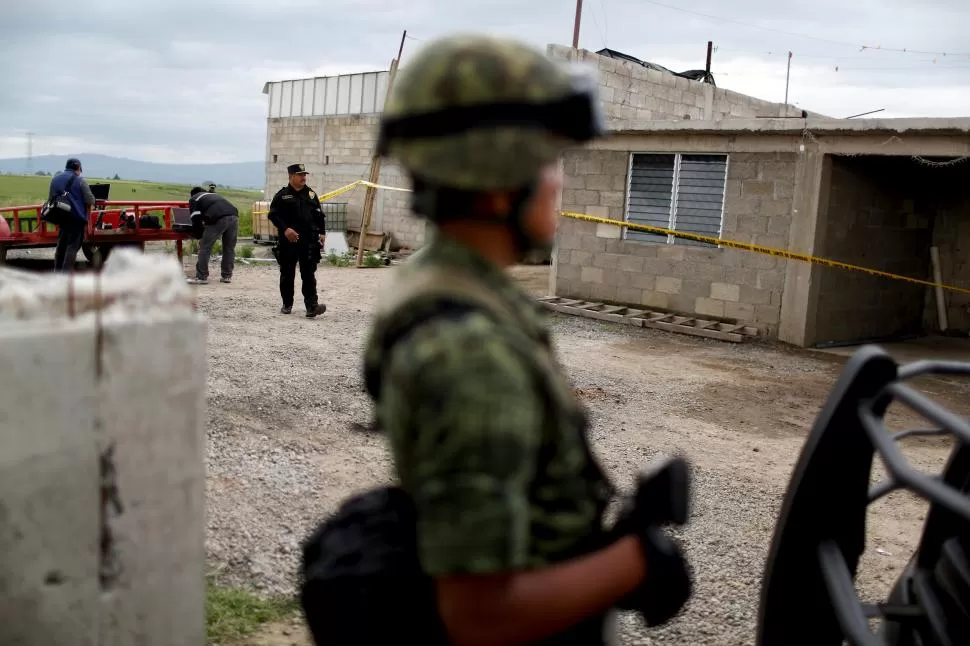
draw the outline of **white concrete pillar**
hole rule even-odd
[[[78,275],[71,288],[69,277],[24,275],[5,267],[0,273],[0,485],[0,643],[39,646],[52,644],[146,646],[205,643],[204,428],[206,373],[206,324],[195,311],[181,269],[171,257],[147,256],[117,249],[108,261],[99,282],[91,275]]]

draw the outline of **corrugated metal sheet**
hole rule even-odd
[[[648,154],[636,153],[631,156],[627,212],[627,218],[630,222],[719,238],[721,232],[727,164],[727,155],[685,154]],[[705,243],[636,231],[627,230],[626,239],[660,242],[665,240],[695,246],[713,246]]]
[[[268,117],[275,118],[345,115],[370,114],[378,113],[382,110],[388,82],[389,72],[381,71],[333,76],[270,82],[264,88],[264,93],[268,94]]]

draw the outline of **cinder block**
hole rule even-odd
[[[577,174],[584,175],[595,175],[603,173],[603,162],[595,159],[587,158],[578,160],[576,166]]]
[[[743,302],[754,305],[768,305],[771,301],[771,292],[767,290],[759,289],[746,286],[741,286],[739,297],[741,302]]]
[[[621,238],[622,228],[616,225],[597,223],[596,226],[596,236],[600,238],[606,238],[619,239]]]
[[[788,236],[791,225],[791,218],[787,216],[773,216],[769,218],[767,225],[767,232],[769,235]]]
[[[585,208],[589,206],[597,205],[601,204],[600,199],[601,193],[596,191],[586,190],[575,190],[575,202]]]
[[[570,174],[564,174],[563,179],[563,185],[564,189],[586,189],[586,175]]]
[[[681,285],[679,294],[692,300],[701,297],[708,298],[710,291],[710,286],[708,282],[693,279],[689,277],[687,279],[683,279]],[[684,274],[688,276],[689,274]]]
[[[623,254],[620,258],[618,266],[620,270],[627,272],[642,273],[644,268],[644,259],[640,257],[627,255]]]
[[[713,282],[720,282],[725,281],[726,269],[723,265],[712,262],[703,262],[689,261],[684,266],[683,270],[684,274],[694,280]]]
[[[772,325],[778,324],[780,319],[780,310],[779,306],[773,305],[758,305],[755,309],[755,319],[758,323],[762,323]]]
[[[656,278],[657,277],[641,273],[629,273],[629,286],[643,290],[652,291],[656,291]]]
[[[669,308],[669,295],[665,293],[661,293],[645,290],[642,294],[641,302],[644,306],[664,309]]]
[[[762,235],[767,234],[768,218],[760,215],[745,214],[739,217],[736,228],[736,232],[740,234],[747,234]]]
[[[681,273],[674,262],[658,258],[645,257],[644,260],[644,272],[651,275],[660,276],[669,276]]]
[[[617,191],[601,191],[599,194],[599,199],[598,203],[600,206],[611,207],[621,207],[625,205],[625,196],[623,192]]]
[[[586,214],[595,217],[606,218],[610,218],[610,212],[609,207],[596,205],[588,207],[585,211]]]
[[[592,236],[585,236],[582,241],[581,246],[581,250],[597,253],[601,253],[606,251],[606,240],[599,238]]]
[[[726,302],[724,306],[724,316],[728,318],[734,319],[740,322],[755,322],[755,306],[747,303],[733,302]]]
[[[678,262],[682,262],[685,258],[687,246],[679,245],[668,245],[658,246],[657,251],[657,257],[661,259]]]
[[[613,269],[617,268],[622,257],[621,255],[612,253],[605,252],[596,254],[593,259],[593,266],[605,269]]]
[[[768,196],[773,195],[774,187],[772,182],[751,179],[742,181],[742,187],[741,196]]]
[[[725,302],[701,297],[695,300],[694,311],[696,314],[718,317],[725,317]]]
[[[657,292],[668,294],[679,294],[682,288],[682,284],[683,282],[681,278],[666,276],[656,276],[655,283],[655,288]]]
[[[582,282],[600,284],[603,282],[604,274],[604,269],[597,267],[587,267],[581,267],[581,274],[580,278]]]
[[[612,191],[613,179],[610,175],[603,174],[601,175],[589,175],[585,176],[585,188],[589,190],[604,191]]]
[[[741,286],[736,284],[729,284],[716,282],[711,284],[710,289],[710,298],[722,301],[739,302],[741,293]]]

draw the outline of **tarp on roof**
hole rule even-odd
[[[709,73],[705,70],[690,70],[678,73],[659,65],[642,60],[615,50],[604,48],[595,53],[599,55],[629,62],[651,69],[676,76],[706,83],[716,86],[713,74]]]

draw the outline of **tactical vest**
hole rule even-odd
[[[394,344],[421,323],[457,312],[473,311],[486,315],[497,323],[496,330],[531,370],[534,382],[545,403],[545,423],[542,433],[544,450],[553,451],[559,442],[554,434],[577,433],[584,455],[582,473],[583,489],[575,492],[576,498],[591,501],[598,522],[587,537],[577,543],[572,536],[565,539],[553,536],[534,537],[554,562],[569,560],[604,547],[608,540],[602,528],[603,514],[615,490],[591,452],[586,435],[588,422],[586,414],[552,355],[550,347],[526,334],[528,323],[491,288],[469,273],[450,266],[423,265],[405,265],[380,298],[372,340],[382,349],[365,368],[366,387],[375,401],[380,397],[381,367]],[[587,646],[604,643],[609,637],[604,635],[606,616],[599,616],[583,622],[565,633],[541,642],[542,646],[583,644]],[[553,456],[541,452],[538,458],[539,467]],[[533,490],[529,498],[540,498]]]

